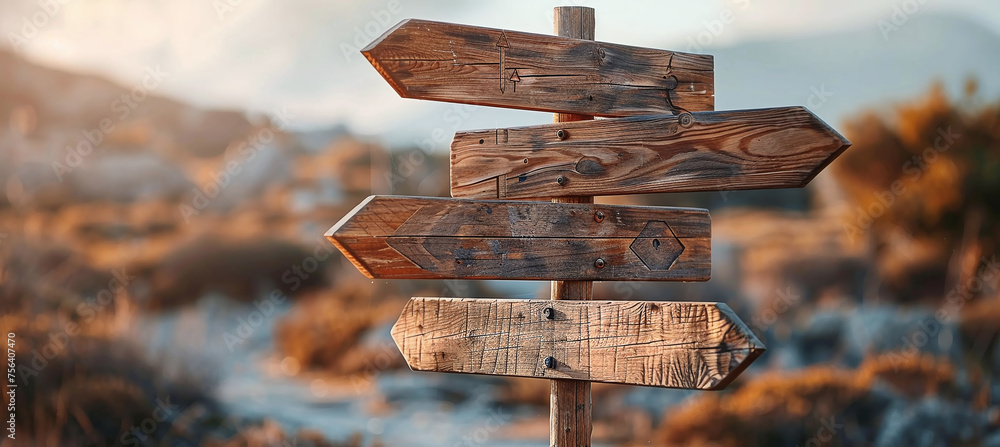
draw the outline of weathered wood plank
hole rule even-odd
[[[704,281],[709,279],[711,268],[710,218],[706,209],[646,207],[515,201],[484,201],[396,196],[371,196],[327,232],[326,236],[367,276],[372,278],[451,279],[618,280],[667,280]]]
[[[769,109],[618,118],[582,123],[562,123],[516,128],[458,132],[453,140],[451,158],[451,192],[454,197],[514,198],[756,189],[802,187],[850,145],[849,141],[802,106]]]
[[[550,381],[550,447],[573,447],[590,446],[593,428],[592,417],[591,383],[586,381],[555,379]],[[595,40],[595,12],[593,8],[578,6],[554,7],[554,31],[557,36],[589,40]],[[591,300],[593,292],[593,281],[552,281],[550,288],[550,299],[555,300]],[[556,113],[553,122],[564,122],[594,120],[593,115]],[[595,203],[592,196],[576,196],[555,198],[551,201],[558,203]]]
[[[561,37],[411,19],[402,21],[361,51],[401,97],[501,107],[604,116],[627,116],[656,113],[671,113],[675,110],[705,111],[714,109],[714,64],[712,56],[690,54]]]
[[[723,388],[765,350],[764,345],[724,303],[505,300],[501,299],[418,298],[410,299],[392,330],[392,336],[407,362],[413,370],[582,380],[676,388],[713,390]],[[546,357],[553,357],[553,367],[546,367]],[[552,309],[552,319],[547,318],[546,308]]]

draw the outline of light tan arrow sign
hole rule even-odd
[[[479,131],[457,132],[452,144],[451,191],[454,197],[513,198],[609,195],[645,193],[787,188],[803,186],[849,146],[850,142],[802,106],[770,109],[635,117]]]
[[[373,278],[450,279],[616,280],[665,280],[704,281],[709,279],[711,270],[710,218],[706,209],[646,207],[515,201],[490,201],[394,196],[371,196],[327,232],[326,236],[367,276]]]
[[[676,110],[703,111],[714,109],[714,66],[712,57],[561,37],[412,19],[401,22],[361,51],[401,97],[512,108],[606,116],[626,116],[656,113],[670,113]]]
[[[392,330],[392,336],[412,370],[581,380],[689,389],[719,389],[725,387],[765,350],[764,346],[734,313],[723,303],[631,302],[615,301],[554,301],[447,298],[411,298]]]

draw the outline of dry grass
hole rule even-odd
[[[126,339],[108,334],[113,332],[112,324],[106,317],[79,326],[79,333],[69,329],[70,320],[19,315],[6,317],[2,321],[4,328],[17,334],[18,381],[17,396],[21,404],[19,434],[28,440],[28,445],[119,445],[130,440],[129,431],[148,420],[157,422],[149,436],[159,439],[172,439],[171,422],[186,411],[197,408],[215,408],[214,402],[208,397],[212,383],[183,373],[168,377],[159,366],[149,362],[141,351]],[[164,417],[158,407],[158,400],[177,408]]]
[[[18,438],[16,445],[200,445],[211,439],[224,439],[220,445],[262,445],[260,435],[262,429],[253,423],[225,421],[224,412],[212,397],[214,382],[208,378],[185,369],[184,358],[175,359],[168,365],[152,360],[130,335],[129,328],[138,316],[127,288],[109,288],[108,283],[115,274],[93,268],[80,256],[65,248],[16,240],[0,248],[0,326],[5,334],[14,332],[17,364]],[[313,433],[296,434],[297,445],[334,446]],[[108,296],[107,302],[96,301],[95,296]],[[4,381],[3,392],[10,390]]]
[[[324,292],[300,301],[277,325],[275,337],[278,350],[295,358],[307,368],[318,369],[337,374],[350,374],[360,372],[370,365],[375,357],[383,357],[390,351],[392,360],[387,363],[380,360],[379,369],[404,367],[405,363],[395,347],[382,347],[359,343],[362,337],[371,330],[391,322],[397,317],[402,306],[402,299],[394,296],[373,297],[372,293],[379,293],[375,288],[363,283],[349,283],[328,293]]]
[[[306,262],[317,261],[312,251],[297,244],[278,239],[259,239],[231,240],[223,236],[216,235],[197,238],[177,248],[154,265],[140,269],[138,273],[149,280],[150,291],[145,301],[148,307],[157,309],[174,307],[191,303],[208,293],[220,293],[237,300],[252,300],[278,287],[291,296],[327,285],[328,275],[324,262],[318,262],[319,268],[311,273],[301,270]],[[292,271],[297,266],[301,272]]]
[[[915,356],[911,357],[889,354],[866,361],[856,372],[824,367],[815,367],[792,373],[770,373],[749,381],[740,389],[725,394],[705,393],[677,411],[667,414],[653,441],[656,445],[713,446],[804,445],[821,431],[825,420],[846,426],[876,427],[882,404],[872,392],[873,384],[882,383],[905,395],[916,397],[934,393],[953,384],[954,372],[950,365],[930,357]]]
[[[967,353],[973,358],[967,359],[979,367],[995,376],[998,372],[995,366],[999,364],[997,344],[1000,340],[1000,295],[988,298],[980,299],[966,304],[962,310],[959,323],[959,327],[963,343]]]
[[[206,447],[264,447],[279,446],[314,447],[360,447],[364,445],[361,435],[356,433],[344,442],[329,442],[318,432],[311,430],[301,430],[290,436],[274,421],[266,419],[260,423],[246,427],[242,431],[227,439],[221,440],[209,440],[202,445]]]
[[[100,291],[107,288],[113,276],[111,272],[97,270],[89,266],[82,257],[68,249],[51,244],[32,242],[19,239],[14,239],[0,246],[0,311],[7,313],[24,312],[30,314],[45,312],[60,311],[68,312],[75,308],[87,298],[93,298]]]
[[[889,353],[869,360],[862,364],[857,373],[858,380],[865,384],[869,384],[880,381],[889,385],[898,393],[912,399],[930,395],[949,395],[954,385],[956,374],[955,368],[952,364],[929,355],[911,355],[907,353]]]

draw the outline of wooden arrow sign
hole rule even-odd
[[[727,385],[765,350],[764,346],[734,313],[723,303],[632,302],[614,301],[562,301],[432,298],[411,298],[392,330],[392,336],[412,370],[581,380],[690,389],[721,389]]]
[[[370,196],[327,232],[326,236],[369,278],[452,279],[607,280],[665,280],[704,281],[709,279],[711,266],[710,219],[707,209],[638,207],[586,204],[510,201],[489,201],[393,196]]]
[[[451,192],[454,197],[513,198],[607,195],[644,193],[730,190],[802,187],[850,145],[849,141],[802,106],[770,109],[635,117],[457,133],[452,143]]]
[[[714,66],[712,57],[545,35],[410,19],[402,21],[361,51],[401,97],[512,108],[605,116],[626,116],[657,113],[670,113],[676,110],[705,111],[714,109]]]

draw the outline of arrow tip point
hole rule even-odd
[[[413,19],[404,19],[395,25],[391,27],[361,50],[361,53],[370,59],[372,50],[384,41],[397,30],[403,27],[409,23]]]
[[[501,32],[496,43],[496,47],[508,48],[509,44],[506,36],[504,31],[501,31]]]
[[[766,351],[766,347],[749,327],[724,303],[716,303],[716,308],[732,328],[734,339],[727,342],[732,353],[730,368],[727,374],[714,383],[710,384],[706,389],[711,390],[720,390],[725,388],[762,354]]]

